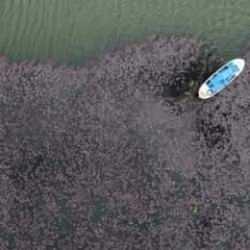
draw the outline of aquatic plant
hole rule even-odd
[[[144,249],[211,249],[219,245],[228,249],[246,249],[250,244],[248,235],[249,199],[249,130],[249,88],[250,70],[248,65],[242,77],[233,85],[211,101],[178,103],[164,101],[170,96],[180,95],[189,83],[206,76],[208,60],[216,61],[202,52],[202,43],[190,38],[159,38],[151,39],[110,52],[97,62],[76,70],[65,66],[56,67],[50,64],[10,63],[3,57],[0,62],[0,232],[0,249]]]
[[[219,66],[222,60],[220,57],[216,56],[215,49],[209,49],[207,44],[192,38],[171,37],[167,39],[163,37],[153,36],[151,38],[140,44],[130,45],[112,53],[107,54],[100,62],[102,68],[110,82],[124,82],[125,85],[136,86],[140,88],[146,87],[158,96],[171,97],[177,97],[182,95],[187,91],[192,90],[196,92],[198,85],[190,87],[189,83],[192,82],[200,83]]]

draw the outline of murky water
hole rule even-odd
[[[149,34],[156,33],[191,33],[215,43],[226,57],[235,56],[250,36],[250,2],[246,0],[222,0],[218,1],[212,0],[112,0],[105,1],[100,0],[2,0],[0,4],[0,54],[6,54],[13,60],[29,59],[33,58],[42,60],[53,58],[61,62],[76,63],[81,63],[90,57],[99,55],[106,49],[118,43],[129,40],[138,40]]]

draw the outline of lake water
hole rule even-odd
[[[189,33],[212,42],[219,48],[225,57],[237,56],[240,50],[247,42],[250,37],[250,0],[244,0],[138,0],[13,0],[0,0],[0,53],[6,55],[14,60],[31,59],[45,60],[49,58],[53,58],[62,63],[69,63],[80,64],[90,57],[99,55],[112,46],[128,41],[141,39],[152,33],[177,34]]]

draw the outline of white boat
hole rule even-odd
[[[245,60],[243,59],[238,58],[230,61],[221,67],[214,73],[203,83],[199,89],[199,93],[198,94],[200,99],[207,99],[214,96],[215,95],[221,91],[231,83],[243,70],[245,66]]]

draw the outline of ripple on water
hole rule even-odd
[[[89,57],[97,55],[118,42],[126,40],[139,40],[150,33],[192,33],[215,43],[228,57],[236,54],[244,42],[249,39],[250,4],[248,0],[234,1],[220,1],[215,4],[211,1],[185,0],[151,1],[153,0],[122,1],[112,0],[104,2],[99,0],[84,0],[80,1],[62,0],[38,0],[34,1],[20,0],[11,1],[2,0],[0,4],[0,21],[1,25],[0,54],[6,54],[13,59],[20,59],[31,58],[44,59],[51,57],[62,62],[81,63]]]

